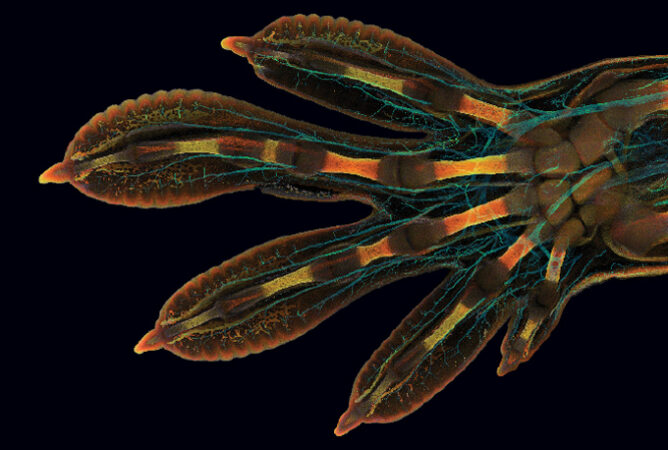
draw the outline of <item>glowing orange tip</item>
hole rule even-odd
[[[73,163],[70,159],[62,162],[55,164],[39,176],[39,184],[56,183],[66,183],[72,181],[74,176]]]
[[[134,348],[135,353],[140,354],[148,351],[152,351],[161,349],[164,345],[165,341],[164,336],[161,330],[157,329],[153,329],[146,334],[139,342]]]
[[[512,352],[512,353],[505,355],[505,357],[497,369],[497,376],[503,376],[517,369],[519,357],[519,354]]]
[[[224,38],[221,42],[221,45],[223,49],[231,51],[239,56],[246,57],[248,53],[248,38],[240,36],[233,36]]]
[[[336,428],[335,427],[334,434],[337,436],[342,436],[346,434],[353,429],[356,428],[363,423],[362,418],[359,412],[354,407],[350,407],[340,418]]]

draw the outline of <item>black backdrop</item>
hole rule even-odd
[[[413,415],[392,425],[364,425],[338,440],[332,433],[340,414],[345,410],[353,380],[364,362],[411,308],[437,284],[443,272],[399,282],[364,297],[300,339],[271,351],[230,362],[210,363],[184,361],[164,351],[135,355],[132,350],[138,339],[151,328],[165,299],[192,277],[250,247],[282,235],[362,218],[368,208],[351,203],[327,204],[288,201],[249,192],[215,198],[199,205],[163,210],[145,210],[106,205],[83,196],[67,185],[36,186],[38,174],[63,156],[67,144],[81,125],[111,104],[161,89],[198,88],[236,97],[289,116],[348,131],[383,134],[381,130],[311,104],[273,88],[256,78],[246,61],[220,48],[219,41],[227,35],[252,35],[277,17],[299,13],[344,16],[389,28],[433,50],[483,79],[502,85],[532,81],[610,57],[668,53],[664,11],[634,3],[620,7],[541,2],[525,5],[409,1],[394,3],[240,2],[149,4],[92,3],[71,10],[62,6],[41,8],[30,24],[30,38],[24,41],[28,84],[22,91],[32,131],[23,135],[32,149],[22,168],[30,186],[23,216],[29,233],[24,301],[31,305],[24,382],[28,382],[20,417],[34,430],[25,437],[77,445],[208,446],[348,447],[413,445],[442,447],[497,445],[520,447],[584,441],[600,445],[661,438],[666,396],[663,367],[666,279],[615,281],[587,290],[570,303],[557,330],[531,361],[503,378],[496,377],[501,336],[497,336],[461,376]]]

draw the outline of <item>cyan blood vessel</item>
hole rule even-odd
[[[362,221],[279,238],[247,251],[190,280],[165,303],[154,328],[136,346],[137,353],[163,348],[187,359],[227,360],[272,348],[298,337],[363,294],[396,280],[448,267],[450,273],[401,323],[364,366],[355,381],[349,405],[334,432],[341,435],[362,423],[395,421],[413,412],[461,372],[502,325],[508,323],[498,374],[503,375],[529,359],[551,333],[569,299],[588,286],[613,278],[662,275],[668,273],[668,56],[629,57],[604,61],[551,78],[519,86],[497,86],[484,82],[436,54],[393,32],[353,21],[314,16],[283,17],[253,36],[225,38],[221,46],[247,59],[259,77],[277,87],[349,115],[387,128],[415,132],[415,138],[393,139],[355,135],[300,122],[220,94],[198,91],[161,91],[116,105],[93,117],[74,137],[63,160],[41,175],[40,182],[69,182],[85,194],[109,203],[143,207],[172,207],[198,202],[223,193],[256,188],[276,196],[315,201],[356,200],[372,206],[373,212]]]

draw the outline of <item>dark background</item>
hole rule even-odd
[[[16,322],[26,339],[9,341],[22,350],[20,420],[31,427],[25,438],[72,445],[207,448],[349,447],[415,445],[440,447],[506,445],[520,448],[553,443],[617,444],[628,439],[637,443],[663,438],[667,395],[664,380],[666,279],[613,281],[586,291],[571,302],[554,334],[530,361],[502,379],[496,376],[502,333],[497,336],[461,376],[415,413],[392,425],[363,425],[341,439],[331,433],[346,405],[357,371],[397,324],[443,278],[443,272],[396,283],[364,297],[297,341],[270,351],[231,362],[209,363],[184,361],[165,351],[134,355],[133,346],[152,326],[165,299],[192,277],[255,245],[283,235],[362,218],[369,210],[354,203],[325,204],[288,201],[249,192],[216,198],[198,205],[164,210],[142,210],[109,205],[89,199],[67,185],[37,186],[37,176],[63,156],[66,146],[80,126],[109,105],[161,89],[198,88],[233,96],[289,116],[350,132],[393,135],[279,91],[256,78],[246,61],[220,48],[220,39],[229,35],[251,35],[280,16],[298,13],[343,16],[394,30],[439,53],[479,77],[498,84],[523,83],[550,76],[606,58],[668,53],[665,12],[638,2],[617,6],[539,2],[523,5],[409,1],[397,3],[346,2],[217,2],[187,3],[91,3],[72,9],[62,6],[40,7],[26,14],[29,39],[19,37],[7,44],[25,58],[18,66],[26,87],[9,86],[25,100],[15,103],[19,121],[31,128],[20,136],[25,144],[21,172],[29,186],[19,194],[17,239],[24,243],[18,265],[26,279],[11,303],[31,305]]]

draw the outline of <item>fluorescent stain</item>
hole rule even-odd
[[[608,60],[549,79],[516,86],[496,86],[480,80],[440,56],[391,31],[340,18],[301,16],[281,18],[253,36],[225,38],[221,46],[248,60],[260,78],[291,93],[375,125],[410,133],[414,136],[397,139],[351,134],[298,121],[220,94],[195,90],[160,91],[110,107],[81,128],[68,147],[64,159],[40,175],[40,183],[70,183],[87,196],[114,204],[142,207],[174,207],[200,202],[222,194],[257,188],[280,197],[319,201],[356,200],[372,207],[364,219],[282,237],[255,247],[192,279],[168,298],[155,325],[134,348],[137,354],[162,348],[189,360],[228,360],[267,350],[297,338],[369,291],[399,279],[447,269],[449,275],[403,320],[361,369],[335,433],[341,436],[363,423],[395,421],[412,413],[455,378],[509,319],[498,374],[506,374],[531,357],[549,335],[570,298],[589,286],[614,278],[667,275],[668,267],[667,155],[665,148],[668,56],[649,56]],[[244,211],[230,211],[221,203],[223,221],[217,228],[223,239],[237,239],[225,233],[225,223]],[[281,214],[267,214],[262,227],[271,227]]]

